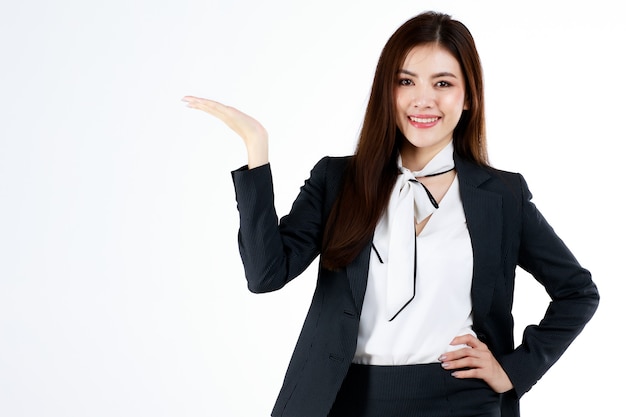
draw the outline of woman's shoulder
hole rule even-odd
[[[328,164],[339,165],[337,166],[346,165],[353,157],[353,155],[336,156],[332,156],[328,155],[321,158],[318,162],[318,164],[323,162]]]
[[[353,157],[351,154],[346,156],[325,156],[318,161],[313,168],[313,172],[322,170],[328,175],[342,175],[349,163]]]
[[[457,170],[464,176],[480,180],[485,180],[489,178],[506,180],[504,181],[518,180],[521,175],[520,173],[502,169],[489,165],[482,165],[467,159],[455,157],[455,163]]]
[[[462,159],[456,159],[456,165],[460,180],[475,187],[506,195],[510,195],[519,196],[527,188],[526,183],[523,177],[520,173],[502,169],[489,165],[480,165],[476,163]]]
[[[495,177],[508,182],[514,181],[515,182],[519,182],[520,178],[523,178],[521,173],[512,171],[494,167],[492,166],[488,166],[484,168],[489,172]]]

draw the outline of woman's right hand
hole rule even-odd
[[[248,115],[234,108],[212,100],[191,96],[185,96],[182,100],[187,103],[188,107],[201,110],[220,119],[243,139],[245,145],[248,153],[248,168],[251,169],[268,163],[268,137],[267,132],[263,126],[256,120]]]

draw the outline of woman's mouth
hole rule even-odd
[[[437,124],[441,117],[435,116],[407,116],[411,124],[419,128],[426,128],[431,127]]]

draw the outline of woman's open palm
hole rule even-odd
[[[201,110],[220,119],[229,127],[242,138],[248,151],[249,168],[253,168],[267,163],[268,159],[268,137],[267,132],[263,126],[255,119],[237,109],[212,100],[191,96],[186,96],[182,99],[187,103],[188,107]]]

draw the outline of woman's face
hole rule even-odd
[[[467,108],[465,96],[465,81],[458,61],[445,49],[435,44],[429,44],[414,47],[408,54],[397,75],[395,91],[396,113],[396,124],[407,139],[402,146],[401,151],[404,166],[413,170],[419,170],[452,140],[453,132],[459,121],[463,110]]]

